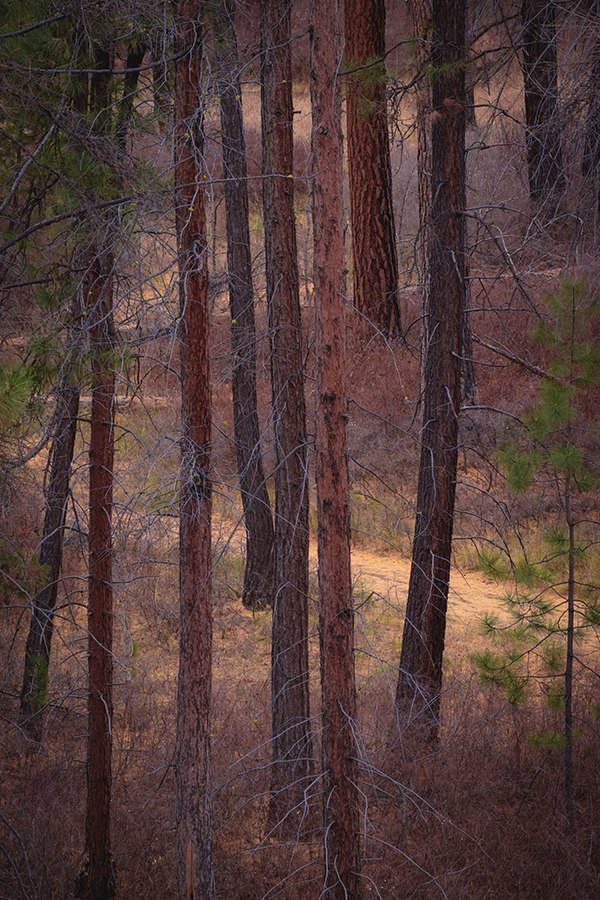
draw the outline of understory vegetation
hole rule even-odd
[[[396,278],[393,301],[376,322],[367,276],[357,302],[348,159],[339,167],[345,211],[338,228],[345,312],[322,339],[311,211],[318,173],[311,168],[312,122],[309,3],[291,3],[293,160],[287,175],[264,175],[264,23],[277,4],[242,0],[234,4],[239,60],[220,30],[226,4],[191,2],[191,49],[180,50],[187,0],[165,5],[149,0],[89,5],[0,2],[0,73],[8,81],[0,102],[0,359],[0,900],[68,900],[86,867],[92,696],[106,701],[110,831],[105,899],[165,900],[179,896],[197,861],[191,838],[178,832],[184,812],[204,826],[206,858],[214,856],[215,881],[193,900],[341,900],[347,885],[328,856],[328,830],[327,701],[323,688],[323,514],[319,478],[324,399],[339,402],[348,442],[332,466],[348,461],[352,591],[339,598],[350,637],[354,626],[353,715],[337,704],[356,756],[358,807],[360,870],[346,900],[581,900],[600,896],[600,110],[600,12],[597,4],[504,0],[454,4],[466,17],[465,59],[429,65],[427,1],[388,2],[384,57],[339,69],[347,98],[352,86],[381,92],[377,102],[358,97],[359,125],[377,108],[390,154],[391,256],[385,278]],[[248,451],[264,463],[264,508],[294,488],[301,496],[287,551],[298,533],[308,541],[308,714],[301,723],[309,737],[281,753],[306,767],[291,787],[278,778],[275,734],[273,596],[292,583],[274,571],[247,591],[248,535],[238,433],[240,362],[256,370],[256,444]],[[441,694],[428,697],[434,728],[410,718],[423,693],[417,677],[409,709],[399,701],[400,659],[412,621],[407,608],[423,471],[435,441],[425,444],[425,397],[430,386],[446,387],[431,419],[444,407],[450,426],[437,435],[451,488],[447,594],[440,649]],[[447,75],[465,75],[470,108],[458,153],[466,170],[458,212],[464,244],[454,253],[456,347],[446,346],[456,404],[428,351],[448,319],[447,270],[437,269],[438,324],[431,317],[432,246],[423,178],[428,130],[458,107],[447,94],[433,113],[428,104]],[[183,558],[189,549],[179,527],[187,511],[199,502],[207,571],[187,579],[188,623],[203,600],[209,652],[188,654],[203,676],[188,676],[187,713],[205,688],[205,815],[178,794],[181,770],[195,774],[200,738],[179,755]],[[243,114],[249,235],[251,338],[233,313],[222,99],[231,91]],[[294,187],[289,225],[294,233],[300,325],[278,355],[273,346],[290,322],[285,314],[273,325],[273,303],[284,275],[270,257],[263,189],[269,179]],[[114,423],[114,460],[96,467],[111,476],[100,511],[112,573],[90,576],[93,540],[91,484],[100,387]],[[528,27],[550,8],[559,64],[538,97],[552,102],[532,125],[526,102]],[[112,637],[104,692],[92,690],[89,664],[93,649],[107,649],[89,624],[90,588],[111,584]],[[48,526],[61,406],[76,387],[73,446],[57,523]],[[50,659],[29,648],[31,626],[50,581],[59,592],[50,605]],[[322,361],[335,343],[344,348],[345,395],[323,390]],[[303,380],[293,404],[283,393],[296,376],[282,366],[278,391],[272,373],[294,343]],[[295,446],[284,450],[283,417],[305,397],[306,415]],[[60,534],[62,558],[54,579],[40,555],[48,534]],[[539,167],[559,172],[550,189],[531,162],[540,134],[552,152]],[[203,339],[188,346],[185,314],[202,303]],[[268,536],[271,569],[284,557],[284,537]],[[180,88],[193,63],[201,73],[197,94]],[[190,388],[186,378],[201,356],[205,374]],[[292,456],[304,468],[281,478]],[[452,20],[454,3],[434,3]],[[197,296],[185,292],[200,272]],[[287,79],[266,85],[275,95]],[[349,105],[342,119],[347,146]]]

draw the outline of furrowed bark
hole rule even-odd
[[[342,51],[343,20],[339,0],[311,0],[312,209],[314,244],[314,290],[317,372],[316,461],[319,577],[319,607],[323,733],[322,737],[325,859],[324,892],[331,900],[356,900],[360,895],[360,845],[357,749],[354,737],[356,702],[354,648],[354,619],[350,559],[350,508],[347,437],[347,398],[345,352],[346,330],[345,267],[343,221],[343,153],[339,67]]]
[[[206,216],[204,190],[202,185],[204,141],[202,99],[202,4],[194,0],[180,0],[175,7],[176,88],[175,93],[175,183],[179,278],[182,415],[180,493],[180,613],[181,621],[175,766],[178,884],[180,900],[215,900],[210,751],[210,716],[212,669],[211,514],[211,404],[209,358],[209,324]]]
[[[228,274],[233,364],[232,389],[237,468],[246,532],[246,558],[242,602],[247,608],[256,609],[273,603],[273,554],[274,536],[273,519],[262,459],[256,381],[256,338],[250,240],[246,153],[242,111],[242,91],[237,68],[237,46],[234,23],[234,0],[223,0],[218,25],[222,50],[219,55],[223,73],[218,89],[220,100],[225,188]]]
[[[423,384],[423,417],[415,531],[396,702],[400,727],[416,720],[431,740],[438,736],[447,604],[450,571],[458,448],[463,320],[466,287],[465,170],[465,85],[464,74],[465,5],[448,0],[432,0],[431,61],[435,75],[430,86],[431,108],[428,126],[431,143],[431,206],[425,228],[427,268],[425,276],[427,286]]]
[[[261,85],[263,161],[263,206],[275,448],[276,459],[275,564],[272,630],[272,787],[271,820],[274,825],[304,802],[304,792],[311,767],[312,745],[309,718],[308,621],[308,487],[306,421],[294,203],[290,0],[261,0]],[[289,817],[285,825],[295,828],[295,822]]]

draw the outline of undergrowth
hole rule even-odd
[[[596,690],[590,678],[580,680],[576,750],[577,825],[567,840],[562,827],[562,766],[560,752],[534,744],[533,735],[551,727],[553,713],[538,697],[514,709],[499,690],[481,685],[468,659],[479,637],[461,623],[450,624],[441,738],[438,747],[423,749],[395,719],[393,703],[402,619],[396,605],[368,593],[368,583],[357,583],[357,681],[364,895],[390,900],[400,897],[522,898],[546,900],[596,897],[600,888],[600,852],[595,827],[599,806],[600,727],[591,710]],[[270,613],[246,611],[238,601],[240,562],[230,547],[216,566],[213,745],[217,896],[247,900],[280,897],[308,900],[320,897],[322,868],[318,647],[315,609],[312,614],[311,684],[315,763],[302,808],[293,812],[297,824],[293,839],[282,840],[268,828],[270,706],[269,701]],[[115,691],[113,840],[119,895],[152,900],[176,894],[176,855],[173,760],[176,708],[177,648],[176,585],[173,571],[156,566],[156,548],[138,563],[139,580],[126,589],[127,627],[119,629]],[[6,898],[69,898],[83,845],[85,805],[85,686],[81,620],[74,614],[72,628],[61,628],[53,662],[52,695],[43,745],[31,743],[15,724],[24,633],[4,611],[1,625],[2,679],[0,735],[2,764],[0,819],[0,878]]]

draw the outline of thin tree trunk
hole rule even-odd
[[[45,584],[33,599],[31,621],[26,648],[24,674],[20,708],[20,720],[31,736],[39,740],[42,734],[42,719],[39,714],[47,702],[50,655],[60,572],[62,567],[63,535],[79,408],[79,386],[75,383],[72,373],[68,370],[56,390],[56,418],[48,467],[49,473],[43,534],[39,556],[40,564],[46,569]]]
[[[588,93],[588,106],[585,125],[585,140],[582,164],[582,173],[586,178],[591,187],[592,201],[591,205],[593,209],[595,222],[595,230],[598,230],[600,218],[600,40],[595,40],[592,48]],[[597,28],[600,23],[600,3],[595,0],[591,7],[592,22]]]
[[[341,106],[339,79],[343,25],[340,0],[311,0],[312,205],[314,245],[314,289],[317,370],[316,461],[319,575],[319,606],[323,729],[322,733],[325,857],[324,893],[332,900],[356,900],[360,895],[360,839],[357,776],[357,749],[354,737],[356,706],[354,648],[354,619],[350,559],[350,511],[347,438],[345,279]]]
[[[558,71],[556,49],[555,4],[546,0],[523,0],[522,11],[522,39],[527,155],[530,196],[533,203],[543,211],[545,217],[550,220],[555,216],[565,189],[565,180],[561,144],[561,128],[558,110]]]
[[[233,364],[232,387],[236,457],[246,532],[246,562],[242,601],[247,608],[256,609],[273,602],[273,555],[274,533],[272,514],[261,454],[256,381],[256,340],[250,240],[246,153],[242,112],[242,94],[237,65],[237,45],[234,24],[234,0],[223,0],[220,12],[219,30],[220,61],[223,71],[218,88],[222,130],[227,232],[227,252]]]
[[[140,74],[137,70],[142,64],[147,48],[145,44],[135,44],[129,48],[126,63],[126,71],[124,76],[123,95],[119,104],[119,120],[116,131],[116,138],[122,154],[127,154],[127,139],[134,108],[134,103]]]
[[[261,0],[263,200],[272,387],[276,461],[275,566],[272,631],[272,662],[271,677],[273,710],[272,727],[272,822],[279,821],[302,802],[312,755],[309,714],[308,621],[308,477],[301,320],[299,294],[294,204],[290,0]]]
[[[89,579],[88,624],[89,684],[87,774],[86,840],[83,864],[77,878],[77,895],[85,900],[108,900],[116,894],[114,863],[112,858],[110,816],[112,768],[112,532],[111,528],[114,450],[114,418],[115,386],[114,373],[106,358],[112,348],[113,258],[109,251],[97,255],[90,266],[91,282],[86,305],[90,323],[90,342],[92,358],[92,382],[89,493]]]
[[[573,751],[573,674],[574,652],[575,604],[574,590],[575,586],[575,576],[574,567],[576,551],[574,533],[574,524],[571,518],[570,483],[566,484],[566,514],[569,533],[568,578],[567,631],[567,645],[564,698],[565,702],[564,720],[565,724],[565,749],[564,753],[565,767],[565,811],[567,832],[572,833],[575,826],[575,805]]]
[[[369,321],[386,336],[400,332],[400,312],[398,300],[398,268],[394,221],[386,88],[385,53],[385,0],[345,0],[345,63],[348,70],[347,123],[348,158],[354,277],[354,303],[359,315]]]
[[[465,107],[463,58],[465,34],[465,6],[452,0],[432,0],[431,61],[434,76],[431,83],[431,206],[427,228],[427,315],[424,375],[423,420],[415,531],[396,703],[401,724],[409,713],[423,725],[429,738],[437,736],[438,728],[455,497],[461,388],[461,360],[465,290]]]
[[[111,843],[112,722],[112,636],[113,632],[112,551],[112,526],[114,447],[115,379],[110,357],[114,343],[113,306],[113,279],[114,259],[111,250],[93,245],[89,253],[89,290],[84,302],[88,324],[92,372],[89,490],[89,535],[88,660],[89,678],[87,770],[86,838],[83,862],[76,880],[77,895],[84,900],[109,900],[116,894],[116,882]],[[94,135],[100,142],[108,136],[111,123],[110,84],[111,53],[103,47],[96,47],[96,70],[91,76],[89,105],[95,114]]]
[[[203,5],[196,0],[179,0],[175,7],[175,50],[176,56],[175,135],[176,230],[178,246],[182,404],[180,515],[180,599],[181,623],[176,746],[176,806],[179,897],[183,900],[215,900],[210,753],[210,717],[212,666],[211,525],[211,405],[209,359],[209,321],[206,217],[202,171],[204,146],[202,96],[203,70],[202,21]]]

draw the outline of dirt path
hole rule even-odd
[[[380,554],[372,550],[352,548],[352,573],[356,602],[367,599],[371,595],[373,600],[381,599],[404,612],[410,572],[410,559],[400,553],[389,552]],[[449,599],[449,618],[456,623],[470,624],[475,617],[485,612],[498,609],[503,591],[502,586],[493,583],[472,571],[462,573],[454,569],[451,576]],[[227,546],[242,553],[244,544],[241,527],[230,529],[231,522],[226,522],[226,529],[221,522],[214,535],[215,541],[222,540],[224,534],[228,535]],[[311,541],[310,556],[310,565],[316,577],[317,561],[316,541]]]
[[[367,596],[372,592],[389,600],[393,605],[405,606],[410,570],[410,560],[398,554],[379,555],[368,550],[354,549],[352,553],[352,572],[355,583],[363,595]],[[498,607],[502,593],[502,587],[485,580],[474,572],[460,573],[454,570],[451,579],[449,599],[449,614],[452,619],[466,624],[487,610],[492,610]]]

